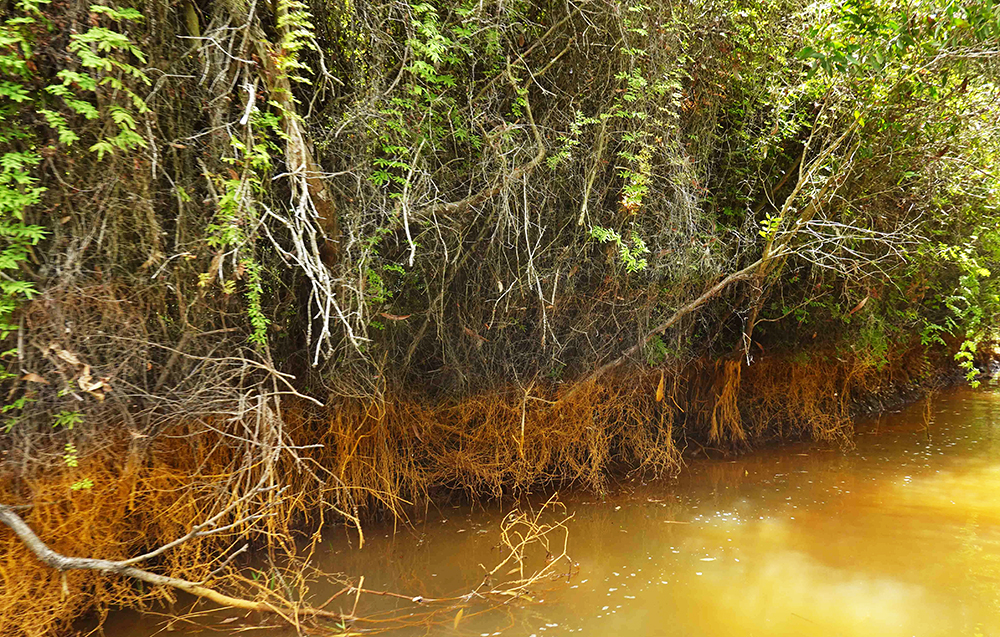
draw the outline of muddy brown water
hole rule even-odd
[[[359,616],[378,617],[411,613],[414,625],[360,623],[356,629],[391,628],[390,635],[551,637],[557,635],[648,636],[1000,636],[1000,391],[957,389],[935,397],[927,427],[924,402],[859,424],[854,448],[798,442],[729,459],[690,459],[680,476],[662,480],[624,479],[603,499],[585,491],[560,494],[570,520],[569,555],[580,567],[566,567],[568,577],[535,586],[531,603],[519,601],[494,609],[479,601],[447,605],[432,624],[422,620],[425,607],[409,601],[362,595],[355,610]],[[356,549],[356,536],[341,530],[329,533],[316,565],[355,578],[364,576],[364,587],[427,597],[462,594],[475,588],[497,559],[498,524],[512,503],[502,507],[460,506],[430,510],[425,521],[405,526],[369,526],[363,550]],[[104,627],[108,636],[145,637],[171,629],[173,634],[218,635],[218,630],[247,629],[249,634],[289,634],[285,629],[254,627],[251,618],[216,612],[168,626],[162,617],[123,612],[112,616]],[[330,608],[351,611],[354,596],[341,596]],[[322,601],[340,587],[314,587],[315,598]]]

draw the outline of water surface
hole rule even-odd
[[[426,621],[426,606],[394,598],[360,596],[356,611],[361,617],[412,612],[413,626],[358,624],[357,629],[392,628],[391,635],[630,636],[802,636],[855,637],[1000,635],[1000,392],[956,389],[935,398],[927,424],[923,402],[859,425],[854,448],[800,442],[728,459],[687,458],[685,470],[675,478],[651,481],[637,477],[613,486],[603,499],[589,493],[560,494],[571,520],[565,576],[533,587],[531,603],[513,602],[496,611],[479,602],[445,604],[433,622]],[[363,550],[345,531],[330,532],[317,565],[364,581],[364,587],[426,597],[460,595],[476,588],[498,558],[498,524],[510,503],[503,508],[462,505],[429,510],[426,520],[407,527],[368,526]],[[160,618],[121,614],[107,624],[107,634],[137,637],[154,634],[165,626]],[[174,631],[195,635],[219,634],[214,630],[174,624]],[[330,609],[351,611],[354,598],[345,594]],[[337,588],[319,588],[314,593],[322,601]],[[529,565],[539,567],[544,553],[533,554]],[[252,633],[278,634],[277,628]]]

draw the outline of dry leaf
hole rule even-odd
[[[35,373],[29,373],[24,375],[21,379],[22,381],[38,383],[45,384],[50,384],[47,380]]]
[[[53,342],[49,347],[56,355],[59,358],[73,366],[79,366],[83,363],[74,354],[60,347]]]
[[[867,296],[859,302],[849,313],[849,317],[863,308],[869,299],[870,297]]]
[[[91,375],[91,369],[88,364],[84,369],[77,381],[80,388],[84,391],[93,392],[102,388],[103,386],[103,380],[94,381]]]
[[[665,394],[665,381],[664,372],[661,370],[660,378],[656,392],[656,402],[662,402]]]
[[[464,613],[464,608],[458,610],[454,619],[453,624],[453,629],[457,629]]]
[[[110,379],[106,377],[94,380],[91,374],[91,369],[89,365],[85,365],[80,377],[77,379],[77,383],[82,390],[90,394],[99,401],[103,401],[106,398],[104,392],[112,390],[108,382]]]
[[[379,315],[389,320],[398,321],[404,320],[409,318],[413,314],[403,315],[395,315],[383,312]]]
[[[214,256],[209,266],[208,270],[205,274],[204,279],[199,282],[199,286],[204,287],[210,284],[216,277],[222,264],[223,254],[220,253]]]
[[[490,342],[486,339],[473,330],[467,327],[463,327],[463,332],[468,336],[474,339],[477,347],[481,347],[483,343]]]

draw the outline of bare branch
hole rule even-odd
[[[40,561],[62,573],[73,570],[87,570],[105,574],[115,574],[145,582],[154,586],[161,586],[183,591],[189,594],[206,599],[222,606],[285,616],[291,614],[296,617],[313,617],[341,621],[350,618],[342,614],[303,606],[288,604],[277,605],[264,601],[256,601],[229,596],[195,582],[162,575],[130,566],[128,561],[113,561],[101,559],[73,557],[66,556],[51,550],[10,506],[0,504],[0,521],[7,525]]]

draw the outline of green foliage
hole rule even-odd
[[[664,363],[668,358],[670,351],[668,347],[659,334],[652,337],[646,344],[644,348],[647,364],[651,367],[656,367]]]
[[[958,274],[952,288],[947,286],[947,279],[941,282],[939,289],[933,298],[933,306],[944,311],[933,317],[924,318],[920,333],[922,344],[946,345],[945,336],[956,336],[962,339],[955,357],[971,385],[978,386],[977,371],[974,364],[975,354],[981,342],[997,340],[996,318],[1000,315],[1000,283],[993,277],[990,269],[984,266],[985,261],[996,263],[1000,257],[996,228],[980,228],[983,234],[974,234],[963,245],[943,244],[926,247],[922,252],[923,257],[932,261],[936,267],[956,270]]]
[[[92,489],[95,485],[94,481],[89,478],[82,478],[74,482],[69,488],[74,491],[88,490]]]
[[[75,468],[79,466],[79,456],[77,448],[74,443],[65,443],[63,459],[66,466],[71,468]]]
[[[469,36],[471,32],[456,29],[450,35],[442,29],[441,20],[437,8],[428,2],[419,2],[410,6],[413,14],[412,24],[416,37],[409,39],[407,43],[413,50],[416,59],[407,69],[415,76],[423,81],[422,85],[414,85],[411,90],[412,95],[433,97],[433,93],[427,88],[432,86],[455,87],[457,82],[452,74],[438,72],[439,66],[458,64],[461,60],[461,54],[466,54],[470,52],[461,41]]]
[[[315,27],[307,4],[298,0],[277,0],[277,26],[281,35],[277,48],[279,52],[275,58],[278,71],[291,81],[303,84],[313,84],[305,75],[312,71],[300,58],[301,50],[316,49],[315,38]]]
[[[239,176],[219,179],[220,189],[223,193],[219,200],[218,210],[212,223],[208,225],[206,241],[209,246],[220,249],[238,249],[251,241],[258,222],[256,199],[266,191],[265,179],[272,167],[272,156],[281,152],[272,139],[281,135],[276,121],[255,112],[251,118],[251,130],[245,142],[234,137],[229,140],[233,155],[222,160],[241,171]]]
[[[54,427],[61,427],[68,430],[72,430],[77,425],[83,421],[83,415],[77,411],[71,412],[63,410],[55,415],[52,425]]]
[[[367,285],[366,291],[369,299],[376,304],[382,304],[388,301],[394,294],[388,289],[381,275],[374,268],[368,267],[365,270]]]
[[[246,282],[247,314],[253,331],[249,338],[250,342],[260,347],[267,346],[267,329],[271,321],[264,315],[262,301],[263,287],[260,264],[248,256],[240,262],[245,270]]]
[[[874,0],[851,0],[828,6],[833,15],[806,34],[812,45],[801,48],[800,57],[811,61],[814,70],[823,70],[826,74],[863,75],[881,74],[897,63],[916,68],[923,59],[936,56],[943,50],[968,45],[971,41],[988,42],[1000,39],[1000,6],[991,1],[972,3],[955,0],[933,0],[916,4],[897,3]]]
[[[601,122],[599,118],[589,117],[584,116],[582,111],[576,110],[574,119],[571,123],[567,132],[559,135],[559,147],[557,151],[546,156],[546,162],[550,169],[555,169],[561,164],[573,158],[573,153],[582,143],[580,137],[585,127],[591,125]]]
[[[620,210],[633,214],[638,213],[649,190],[652,176],[654,151],[650,127],[662,126],[663,122],[654,115],[663,109],[655,106],[655,98],[662,98],[669,90],[669,82],[659,82],[652,87],[642,63],[649,56],[644,46],[649,40],[649,33],[646,25],[651,7],[643,2],[629,5],[622,19],[628,37],[619,51],[630,68],[616,74],[615,78],[620,84],[618,96],[607,113],[602,113],[600,117],[621,120],[626,129],[621,135],[620,144],[616,154],[622,162],[618,174],[623,181],[619,200]]]
[[[10,151],[0,154],[0,238],[0,270],[5,275],[0,282],[0,338],[4,338],[18,327],[11,323],[11,317],[22,301],[29,299],[36,293],[34,285],[15,276],[20,264],[29,258],[31,246],[36,245],[46,234],[43,227],[25,222],[25,211],[39,201],[44,190],[30,172],[42,159],[35,151]],[[29,63],[32,54],[29,30],[40,17],[39,7],[43,1],[23,1],[16,6],[17,13],[5,21],[0,29],[0,69],[6,78],[0,84],[0,142],[10,148],[12,144],[29,138],[31,134],[19,125],[20,113],[33,98],[28,82],[33,75]]]
[[[13,414],[4,420],[3,429],[5,433],[9,433],[19,422],[18,414],[24,410],[30,403],[35,402],[36,399],[28,395],[23,395],[15,399],[6,401],[0,408],[0,413],[5,414]],[[3,372],[4,378],[10,378],[16,376],[7,372]]]
[[[39,201],[44,189],[37,185],[38,181],[28,171],[40,161],[39,155],[28,152],[8,152],[0,156],[0,238],[0,272],[14,272],[0,279],[0,339],[6,338],[9,333],[17,329],[10,319],[22,300],[29,300],[37,293],[33,283],[16,278],[21,263],[28,260],[32,248],[48,234],[42,226],[25,222],[25,211]]]
[[[222,280],[224,294],[232,294],[236,289],[236,279],[245,280],[246,315],[252,331],[247,340],[258,348],[267,347],[267,331],[271,322],[264,312],[264,269],[256,257],[255,250],[260,224],[259,199],[268,192],[267,181],[272,170],[273,157],[280,156],[281,150],[275,141],[284,138],[279,119],[274,114],[261,112],[255,109],[251,114],[248,131],[244,139],[230,137],[231,156],[223,158],[224,162],[241,171],[237,176],[220,177],[218,181],[221,192],[215,217],[207,227],[205,241],[208,246],[216,250],[218,255],[232,255],[232,260],[236,265],[232,273],[233,278]],[[203,287],[210,284],[212,273],[202,273],[199,283]]]
[[[57,143],[68,147],[82,138],[73,121],[108,120],[116,127],[116,134],[100,137],[90,147],[100,161],[106,154],[145,146],[146,142],[137,132],[135,114],[147,112],[145,104],[130,87],[129,80],[148,85],[149,79],[130,60],[145,64],[142,52],[125,34],[98,22],[116,22],[120,24],[141,20],[141,14],[133,9],[94,5],[90,7],[95,24],[82,34],[71,34],[67,51],[77,63],[55,73],[59,82],[44,84],[34,65],[34,39],[39,27],[47,26],[40,9],[50,0],[20,0],[0,28],[0,68],[5,78],[0,83],[0,142],[9,147],[0,157],[0,270],[8,272],[0,283],[0,339],[17,328],[10,321],[19,304],[36,294],[33,284],[19,279],[15,271],[30,258],[31,250],[48,234],[42,226],[26,222],[26,212],[40,200],[45,190],[31,172],[40,162],[36,133],[23,125],[34,113],[56,133]]]
[[[770,240],[774,238],[780,229],[783,220],[781,216],[768,213],[760,223],[761,228],[758,232],[759,235],[764,238]]]
[[[149,78],[129,60],[135,59],[140,64],[147,63],[143,53],[125,34],[104,26],[93,26],[84,33],[71,35],[68,50],[75,55],[82,70],[62,69],[56,74],[62,83],[49,85],[44,89],[50,95],[59,97],[70,111],[88,120],[109,119],[115,124],[118,133],[100,139],[88,148],[102,159],[105,155],[147,146],[146,140],[138,133],[135,116],[149,111],[146,104],[123,80],[130,78],[143,85],[151,84]],[[96,16],[104,16],[106,20],[123,23],[141,21],[143,15],[131,8],[117,9],[101,5],[91,5],[90,10]],[[43,108],[42,113],[51,127],[56,130],[60,141],[68,145],[79,138],[70,128],[66,119],[57,113]],[[103,110],[93,104],[87,93],[102,95],[110,91],[116,97]]]
[[[440,392],[463,390],[521,367],[544,374],[562,352],[598,352],[594,333],[636,343],[653,315],[672,311],[760,257],[769,240],[788,238],[809,201],[822,192],[814,221],[843,234],[828,264],[809,262],[806,249],[826,249],[804,236],[788,243],[790,255],[753,294],[719,293],[711,303],[762,302],[759,332],[787,344],[791,334],[849,338],[879,368],[887,359],[888,337],[921,330],[928,345],[961,333],[967,361],[989,322],[991,277],[930,263],[937,257],[870,252],[854,232],[890,234],[899,223],[943,246],[962,245],[975,216],[994,216],[996,181],[971,176],[997,158],[985,132],[993,125],[995,84],[962,80],[975,63],[946,59],[961,45],[992,37],[993,8],[938,0],[906,5],[887,0],[809,5],[741,0],[673,4],[634,1],[584,7],[513,0],[500,9],[471,0],[414,0],[370,6],[312,3],[277,0],[250,19],[270,41],[260,65],[227,60],[226,71],[270,94],[252,103],[212,93],[213,121],[227,121],[228,147],[200,116],[177,127],[167,107],[145,126],[141,88],[167,70],[163,59],[146,60],[135,35],[142,16],[133,9],[98,6],[67,41],[61,62],[32,66],[32,48],[47,27],[35,2],[24,0],[0,43],[6,128],[0,211],[4,211],[2,271],[14,275],[45,235],[32,215],[44,192],[35,179],[51,156],[111,158],[175,127],[151,149],[163,170],[143,196],[158,206],[164,255],[205,263],[195,313],[220,289],[227,327],[237,306],[251,347],[267,348],[271,321],[322,335],[331,366],[361,374],[344,343],[364,342],[406,362],[400,374],[439,368]],[[338,261],[319,273],[306,266],[284,292],[299,295],[303,276],[335,284],[338,307],[321,327],[316,318],[275,306],[270,284],[283,279],[278,256],[302,238],[279,221],[291,196],[304,198],[299,182],[286,189],[286,144],[308,146],[341,228]],[[720,351],[738,347],[740,308],[725,307],[648,341],[644,353],[651,366],[682,356],[663,341]],[[203,108],[218,82],[169,72],[155,93],[158,105],[190,99]],[[516,357],[465,358],[470,348],[444,342],[465,325],[502,351],[507,328]],[[781,205],[822,149],[847,130],[857,131],[804,182],[787,210]],[[926,300],[903,300],[899,262],[930,281]],[[1,317],[34,292],[29,283],[0,279],[10,305],[0,306]],[[606,306],[582,302],[597,289],[615,294]],[[937,154],[943,139],[963,140],[960,151]],[[205,40],[204,65],[226,56]],[[972,255],[984,269],[996,271],[991,255]],[[225,50],[243,59],[248,53],[235,39]],[[299,127],[305,139],[286,139],[285,127]],[[980,132],[955,129],[956,122],[973,122]],[[874,298],[862,313],[850,309],[865,298]],[[250,126],[233,124],[246,107]],[[575,373],[595,361],[569,361]],[[156,43],[157,57],[175,54]],[[525,342],[544,350],[535,358]],[[879,267],[864,268],[870,253]]]
[[[890,333],[891,328],[873,314],[868,314],[868,320],[863,321],[858,331],[851,338],[853,350],[865,365],[879,371],[883,370],[888,363],[892,337]]]
[[[410,26],[405,44],[413,55],[404,68],[400,90],[382,100],[378,107],[379,118],[372,122],[371,169],[367,178],[391,199],[399,199],[412,180],[422,160],[421,154],[433,154],[465,163],[474,162],[482,148],[483,138],[470,120],[468,111],[460,107],[462,100],[468,100],[469,87],[458,80],[473,54],[473,42],[485,35],[461,22],[446,25],[441,17],[442,12],[434,2],[416,2],[408,5]],[[498,55],[482,60],[500,76],[507,72],[499,65],[502,58]],[[457,8],[459,15],[467,15],[474,10],[465,6]],[[514,100],[512,112],[519,112],[518,100]]]
[[[958,285],[954,292],[943,299],[944,304],[950,311],[955,324],[964,331],[964,338],[955,357],[961,367],[966,370],[966,377],[972,386],[978,386],[979,382],[975,379],[977,372],[974,363],[975,354],[980,342],[989,335],[993,325],[986,319],[997,315],[1000,310],[1000,297],[992,286],[983,285],[983,281],[991,277],[991,271],[981,266],[971,247],[948,246],[941,249],[941,257],[955,261],[960,270]]]
[[[617,231],[593,225],[590,232],[592,237],[602,243],[613,243],[618,249],[621,261],[628,273],[638,272],[647,268],[647,260],[642,256],[649,253],[649,249],[641,238],[633,231],[627,243]]]
[[[620,175],[624,181],[620,202],[621,208],[625,211],[633,213],[637,212],[641,206],[643,199],[648,193],[652,167],[651,163],[652,151],[644,146],[636,155],[626,151],[620,151],[619,156],[630,162],[630,167],[621,170]]]

